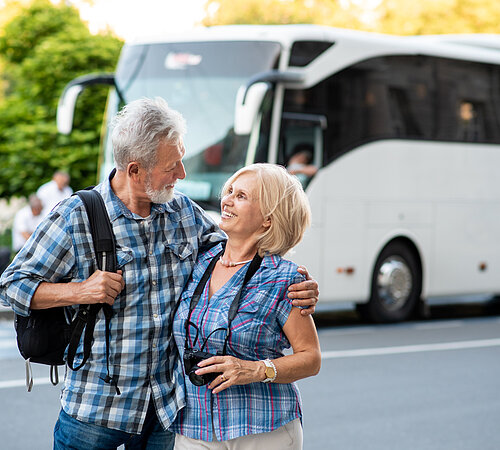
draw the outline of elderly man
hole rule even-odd
[[[161,99],[140,99],[125,107],[115,121],[112,138],[116,167],[107,180],[96,187],[103,197],[116,236],[119,273],[93,272],[94,262],[90,242],[90,230],[82,202],[75,196],[62,202],[39,227],[31,244],[24,247],[0,280],[0,296],[19,314],[28,315],[30,310],[59,306],[104,302],[113,305],[109,362],[113,376],[112,380],[121,389],[121,396],[106,381],[105,322],[100,316],[96,322],[92,352],[87,364],[78,371],[67,370],[61,399],[62,407],[54,432],[54,448],[93,449],[114,449],[123,444],[128,448],[148,448],[169,449],[173,447],[173,433],[167,430],[185,401],[176,389],[178,381],[170,373],[178,354],[171,335],[172,317],[181,292],[189,277],[199,250],[221,241],[226,237],[203,211],[185,196],[173,190],[176,180],[186,177],[182,159],[185,152],[182,138],[185,131],[184,119]],[[305,298],[298,304],[315,305],[318,293],[316,281],[306,281],[296,286],[295,298]]]

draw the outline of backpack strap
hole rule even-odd
[[[102,309],[105,317],[106,337],[106,356],[107,374],[102,380],[114,386],[117,394],[121,395],[117,385],[117,377],[110,375],[109,366],[110,328],[110,321],[113,313],[111,305],[103,303],[88,305],[80,305],[78,313],[72,323],[72,331],[67,354],[67,364],[73,370],[79,370],[87,361],[90,356],[95,325],[98,313]],[[116,243],[115,238],[103,199],[98,191],[88,189],[76,192],[84,204],[88,216],[94,249],[97,261],[97,268],[104,271],[117,272]],[[74,359],[83,333],[84,337],[83,359],[77,367],[74,366]]]

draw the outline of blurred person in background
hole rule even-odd
[[[44,184],[39,187],[36,194],[43,204],[43,216],[47,215],[56,205],[66,198],[70,197],[73,193],[72,189],[69,185],[70,181],[70,177],[68,173],[61,171],[56,171],[53,176],[51,181]]]
[[[35,230],[38,225],[42,220],[44,216],[42,213],[43,209],[43,203],[37,195],[33,194],[29,196],[29,203],[17,212],[14,219],[12,231],[12,250],[17,253],[23,246]]]

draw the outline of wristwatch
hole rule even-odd
[[[273,382],[276,378],[277,374],[277,372],[276,368],[273,362],[269,359],[262,360],[266,367],[265,370],[265,374],[266,378],[262,382],[267,383]]]

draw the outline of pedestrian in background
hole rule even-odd
[[[39,187],[36,194],[43,204],[43,216],[45,216],[59,203],[66,198],[70,197],[73,193],[72,189],[69,185],[70,181],[70,177],[68,173],[61,171],[56,171],[53,176],[51,181],[44,184]]]
[[[42,214],[43,208],[43,204],[36,194],[30,195],[28,204],[17,212],[14,219],[12,231],[12,248],[14,252],[18,252],[24,245],[40,223],[45,215]]]

